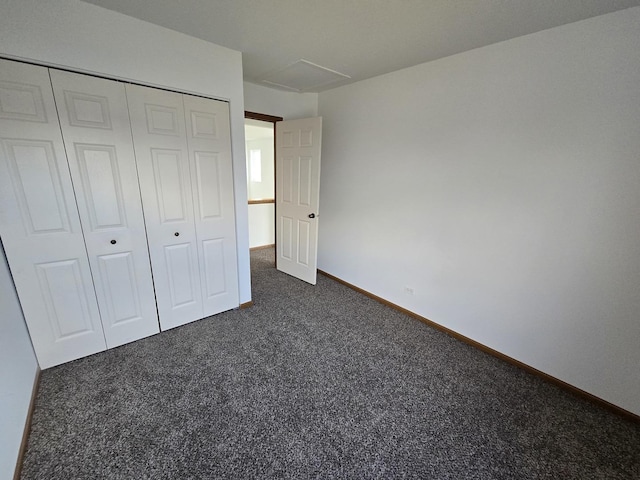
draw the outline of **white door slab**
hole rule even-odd
[[[81,228],[48,72],[46,68],[4,60],[0,61],[0,233],[40,367],[46,368],[104,350],[106,345]]]
[[[196,232],[194,220],[191,177],[185,127],[184,107],[181,94],[127,84],[126,89],[145,219],[161,330],[166,330],[204,317]]]
[[[107,347],[112,348],[159,332],[159,327],[135,160],[124,84],[120,82],[55,70],[50,73],[72,177],[105,335]]]
[[[277,268],[283,272],[315,285],[317,272],[317,243],[319,215],[319,196],[322,120],[321,116],[305,119],[284,121],[276,123],[276,226]]]
[[[239,303],[232,162],[229,114],[228,103],[186,95],[183,95],[194,210],[197,244],[200,263],[200,275],[203,303],[203,315],[207,316],[238,307]]]

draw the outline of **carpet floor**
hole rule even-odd
[[[315,288],[275,270],[272,249],[252,252],[253,308],[231,311],[42,372],[22,475],[22,479],[314,479],[640,479],[640,426],[452,338],[321,275]]]

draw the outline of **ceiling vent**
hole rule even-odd
[[[309,92],[339,81],[352,78],[349,76],[341,73],[318,65],[302,59],[288,65],[281,69],[266,75],[262,82],[273,86],[296,92]]]

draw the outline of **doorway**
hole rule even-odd
[[[249,242],[250,250],[274,248],[275,244],[275,145],[276,122],[283,121],[282,117],[274,116],[252,112],[245,112],[245,142],[246,154],[249,230]]]

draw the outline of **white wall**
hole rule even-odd
[[[13,470],[16,465],[38,365],[33,351],[20,305],[14,288],[4,252],[0,247],[0,480],[8,480],[13,478]]]
[[[259,182],[253,182],[250,177],[247,179],[248,187],[248,198],[251,200],[274,199],[275,180],[274,173],[275,169],[274,148],[274,141],[273,136],[269,138],[246,141],[246,155],[248,160],[252,149],[261,151],[261,166],[262,180]],[[251,169],[247,164],[247,170]]]
[[[244,86],[244,96],[245,110],[252,112],[282,117],[284,120],[312,117],[317,116],[318,102],[318,94],[314,93],[304,93],[288,92],[274,89],[251,83],[245,81]]]
[[[273,137],[246,141],[247,160],[250,156],[250,150],[260,150],[262,162],[262,182],[254,182],[248,177],[248,184],[249,200],[274,199],[275,180],[274,173],[275,168],[274,147],[274,141]],[[249,204],[249,248],[251,248],[275,244],[275,204]],[[246,169],[250,172],[250,165]]]
[[[320,209],[319,268],[634,413],[640,414],[640,142],[640,7],[526,36],[321,93],[318,108],[324,124]],[[413,288],[414,295],[406,294],[405,287]]]
[[[271,203],[269,204],[259,204],[249,205],[249,220],[250,248],[275,244],[275,204]]]
[[[244,109],[241,53],[76,0],[7,0],[0,5],[0,55],[90,73],[222,99],[230,101],[231,126],[237,225],[240,303],[251,300],[248,243],[248,218],[244,148]]]

